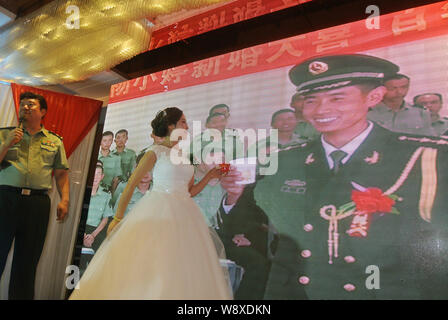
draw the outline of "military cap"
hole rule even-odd
[[[289,72],[289,76],[292,83],[297,86],[298,93],[303,94],[315,91],[333,89],[367,81],[381,81],[386,77],[399,72],[399,67],[392,62],[376,57],[358,54],[347,54],[345,55],[336,55],[316,57],[308,59],[292,68]]]

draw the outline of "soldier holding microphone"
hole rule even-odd
[[[69,201],[69,189],[68,166],[62,138],[43,127],[42,120],[47,112],[48,107],[44,97],[30,92],[25,92],[20,95],[19,126],[15,127],[0,128],[0,161],[2,165],[0,169],[0,274],[2,274],[5,266],[7,257],[14,239],[14,251],[9,290],[9,299],[33,299],[34,293],[34,285],[36,269],[44,246],[48,223],[51,204],[48,192],[52,185],[52,173],[54,173],[56,183],[61,199],[57,208],[57,220],[61,221],[67,216]]]

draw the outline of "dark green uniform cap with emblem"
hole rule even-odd
[[[298,93],[304,94],[316,91],[333,89],[355,84],[369,80],[382,81],[383,78],[398,72],[400,67],[386,60],[372,56],[356,54],[348,54],[346,55],[336,55],[316,57],[307,60],[293,67],[289,72],[289,76],[293,84],[297,86]]]

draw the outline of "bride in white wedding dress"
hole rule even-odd
[[[189,164],[174,164],[170,159],[171,148],[178,142],[170,142],[168,138],[174,129],[188,129],[185,117],[180,109],[172,107],[159,112],[151,124],[154,136],[165,137],[164,143],[151,146],[132,175],[121,197],[117,211],[108,231],[109,235],[91,261],[79,283],[79,289],[74,290],[69,299],[154,299],[191,300],[195,299],[208,300],[232,299],[232,292],[224,271],[219,262],[216,243],[221,241],[212,238],[201,211],[191,197],[199,193],[207,184],[212,179],[221,177],[221,171],[213,168],[197,185],[193,184],[193,166]],[[136,186],[143,175],[153,169],[153,188],[133,208],[121,222],[123,214]]]

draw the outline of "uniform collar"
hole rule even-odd
[[[413,106],[405,101],[403,101],[399,108],[396,112],[405,111],[403,110],[408,110]],[[373,109],[378,108],[384,109],[390,112],[395,112],[394,110],[393,110],[383,102],[379,102],[381,103],[373,108]]]
[[[46,129],[45,128],[42,124],[41,127],[42,128],[33,135],[35,135],[40,133],[42,135],[46,137],[49,137],[50,135],[49,131]],[[29,130],[24,130],[26,131],[28,135],[30,135],[28,131]]]
[[[346,152],[347,156],[343,158],[342,163],[345,164],[364,141],[373,129],[373,123],[369,121],[368,123],[368,127],[356,137],[349,142],[341,148],[337,148],[325,141],[323,135],[321,135],[321,140],[329,166],[331,169],[333,166],[333,159],[329,156],[333,151],[340,150]]]
[[[405,101],[403,101],[400,107],[400,110],[408,110],[411,106],[410,104]]]
[[[110,152],[113,154],[118,154],[118,153],[117,149],[115,149]],[[125,147],[122,152],[122,153],[126,153],[128,149]]]
[[[111,149],[109,152],[107,156],[104,156],[101,151],[101,148],[99,152],[99,157],[109,157],[113,155],[113,151]]]
[[[442,124],[446,122],[447,120],[446,118],[442,117],[439,115],[438,114],[438,118],[436,120],[432,121],[433,126],[435,124]]]

